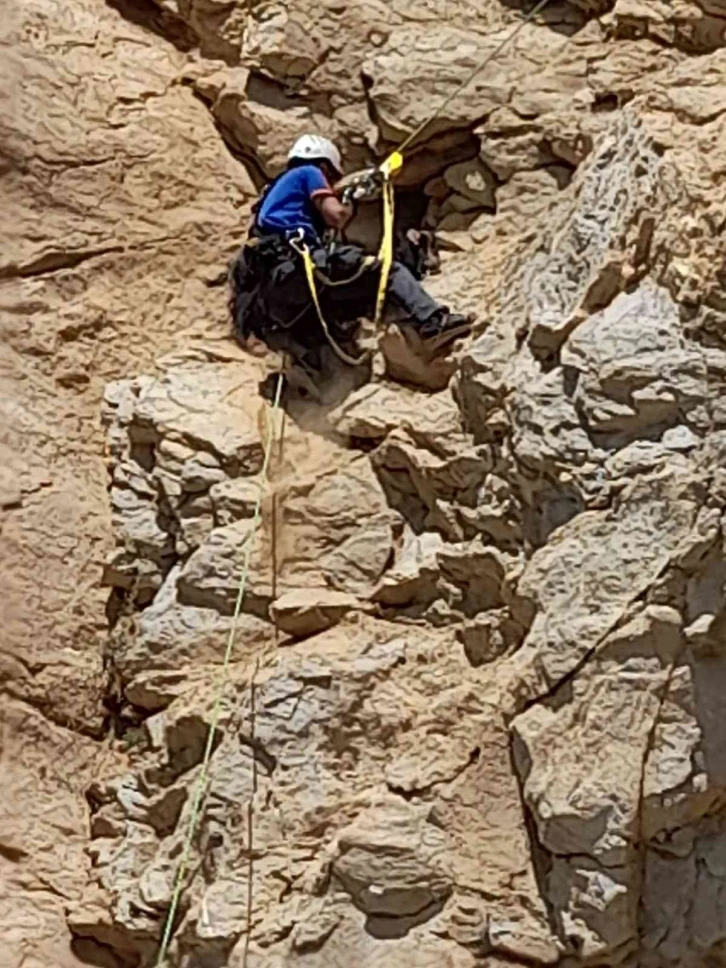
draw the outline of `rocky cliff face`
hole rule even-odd
[[[4,36],[3,182],[6,237],[0,264],[4,436],[0,473],[3,727],[0,940],[11,968],[147,968],[153,964],[186,831],[244,560],[251,564],[197,835],[168,964],[172,968],[330,968],[355,962],[367,968],[587,968],[718,968],[726,963],[726,344],[724,253],[726,150],[726,4],[719,2],[553,2],[436,120],[410,155],[399,188],[439,231],[446,253],[432,292],[479,315],[476,335],[432,371],[403,358],[395,332],[386,336],[371,380],[322,407],[291,405],[266,481],[260,480],[268,407],[256,393],[269,362],[242,354],[228,338],[223,277],[258,185],[279,166],[290,138],[313,128],[338,137],[349,168],[378,158],[432,111],[521,18],[525,4],[490,0],[246,3],[29,0]],[[257,537],[252,526],[260,485],[267,494]]]

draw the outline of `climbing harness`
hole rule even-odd
[[[353,276],[334,282],[314,265],[310,251],[301,233],[288,239],[290,246],[301,256],[312,301],[325,336],[336,355],[345,363],[352,366],[362,365],[370,356],[370,351],[366,350],[356,357],[349,355],[335,340],[323,313],[316,285],[316,275],[327,287],[346,286],[357,280],[363,273],[377,265],[381,266],[374,319],[376,328],[380,325],[393,258],[394,196],[392,177],[402,166],[404,158],[397,152],[393,152],[375,172],[376,179],[381,184],[383,196],[383,232],[378,257],[366,256],[357,272]],[[372,172],[366,172],[370,180]]]
[[[222,702],[229,673],[229,669],[250,568],[251,556],[255,546],[262,515],[262,503],[264,495],[264,483],[268,474],[275,436],[275,425],[281,401],[284,378],[281,372],[278,377],[273,404],[268,416],[259,488],[248,538],[246,543],[242,568],[231,625],[222,665],[214,690],[215,698],[202,761],[196,784],[181,858],[174,883],[155,968],[163,968],[173,933],[175,920],[183,890],[201,810],[202,802],[209,778],[209,769],[222,708]]]
[[[309,247],[301,237],[291,237],[289,241],[292,248],[301,256],[311,297],[324,333],[331,347],[337,356],[345,363],[352,366],[362,365],[370,355],[367,350],[356,357],[349,355],[337,342],[333,337],[322,310],[316,286],[315,277],[317,270],[313,262]],[[323,275],[326,284],[336,286],[350,284],[375,263],[375,257],[368,257],[354,276],[347,279],[334,282]]]

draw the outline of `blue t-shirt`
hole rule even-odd
[[[281,176],[272,186],[264,197],[257,218],[257,223],[260,229],[265,232],[286,234],[299,229],[303,230],[307,240],[313,242],[319,239],[322,222],[313,199],[332,195],[333,191],[321,170],[314,165],[305,165],[290,170]]]

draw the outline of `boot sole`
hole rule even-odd
[[[470,334],[473,328],[471,323],[465,322],[456,327],[447,330],[434,336],[427,338],[422,338],[422,343],[425,348],[430,349],[438,349],[463,336]]]

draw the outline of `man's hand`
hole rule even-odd
[[[368,168],[343,177],[335,186],[336,192],[344,199],[349,198],[356,202],[373,200],[379,198],[381,193],[381,179],[379,170],[375,168]]]

